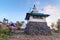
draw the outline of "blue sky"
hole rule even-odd
[[[35,0],[0,0],[0,21],[2,21],[3,20],[3,18],[7,18],[10,21],[16,22],[16,21],[23,21],[26,15],[27,12],[29,12],[29,9],[33,7]],[[54,8],[55,7],[55,9],[58,9],[56,10],[58,12],[60,13],[59,11],[60,11],[60,0],[38,0],[36,1],[37,2],[37,8],[40,9],[44,8],[45,10],[47,7],[49,9],[48,7],[50,7],[50,6]],[[57,17],[55,18],[56,14],[53,13],[53,10],[51,14],[49,12],[50,10],[48,11],[48,14],[52,15],[50,18],[47,19],[51,21],[52,20],[55,21],[55,20]],[[50,20],[51,17],[54,17],[55,19],[54,19],[53,18]],[[60,17],[60,16],[58,16],[59,14],[57,14],[58,17]],[[46,13],[47,11],[44,11]],[[52,15],[52,13],[54,14]],[[53,16],[53,15],[55,15]],[[52,9],[51,10],[52,10]],[[58,11],[57,10],[58,10]]]

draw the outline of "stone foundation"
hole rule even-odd
[[[50,34],[51,33],[50,28],[51,27],[48,27],[46,22],[31,22],[27,23],[25,30],[25,33],[28,34],[44,34],[42,35],[46,34]]]

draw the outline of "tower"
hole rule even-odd
[[[34,6],[31,12],[26,14],[26,16],[25,20],[27,20],[26,28],[25,29],[25,33],[30,34],[50,34],[50,29],[47,25],[46,18],[51,15],[40,13],[39,12],[36,7],[34,3]]]

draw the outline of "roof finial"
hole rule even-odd
[[[38,11],[36,7],[36,1],[38,0],[35,0],[35,1],[32,12],[38,12]]]
[[[36,7],[34,3],[33,9],[36,9]]]

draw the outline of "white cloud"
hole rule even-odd
[[[60,19],[60,8],[59,10],[56,6],[50,5],[47,6],[43,8],[45,9],[41,12],[46,13],[50,15],[47,19],[47,21],[51,23],[52,22],[57,22],[58,19]]]
[[[56,7],[51,5],[47,5],[49,6],[44,7],[44,12],[47,13],[53,14],[60,13],[60,10]]]

